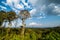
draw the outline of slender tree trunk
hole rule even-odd
[[[25,25],[24,21],[26,20],[22,20],[21,32],[21,37],[22,39],[20,40],[24,40],[24,35],[25,29]]]
[[[8,27],[11,27],[12,25],[10,21],[8,24]]]
[[[9,22],[7,30],[7,37],[9,35],[11,24],[12,26],[11,22]]]
[[[5,20],[4,29],[6,26],[6,22]]]
[[[17,27],[17,23],[18,19],[14,20],[16,21],[14,25],[15,25],[15,29]]]

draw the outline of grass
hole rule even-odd
[[[42,28],[27,28],[25,29],[24,38],[24,40],[60,40],[60,30],[59,32],[60,28],[60,27],[55,27],[57,28],[44,28],[46,29]],[[22,39],[20,34],[21,32],[21,28],[9,28],[11,30],[7,30],[8,28],[0,28],[0,40],[19,40],[23,39],[23,37]],[[7,34],[7,32],[8,32],[8,33]]]

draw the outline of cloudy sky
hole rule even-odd
[[[13,11],[17,12],[15,13],[18,14],[20,10],[28,10],[30,12],[31,16],[31,17],[26,20],[26,25],[29,27],[49,27],[60,26],[60,0],[0,0],[0,10],[9,11],[13,10]],[[21,20],[19,18],[18,23],[19,24],[18,27],[21,23]],[[14,24],[13,22],[12,24]],[[20,20],[20,21],[19,22],[19,20]]]

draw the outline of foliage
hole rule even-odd
[[[24,20],[30,17],[30,13],[26,10],[21,10],[19,14],[20,19],[22,20],[23,19]]]
[[[6,13],[9,15],[7,17],[8,21],[11,21],[15,19],[16,17],[16,13],[12,11]]]
[[[3,22],[7,17],[7,15],[5,11],[0,11],[0,26],[1,26]]]
[[[60,27],[58,28],[49,28],[45,29],[39,28],[26,28],[25,31],[24,40],[60,40],[60,30],[59,32],[60,28]],[[8,28],[0,28],[0,40],[21,40],[21,36],[20,38],[21,34],[20,36],[21,30],[20,32],[21,28],[10,28],[9,34],[8,32],[7,34],[8,29],[7,31]]]
[[[9,23],[17,18],[17,16],[15,12],[13,11],[6,12],[2,10],[0,12],[0,27],[3,23],[4,22],[8,21]]]
[[[21,39],[28,40],[60,40],[60,33],[59,29],[60,31],[60,26],[59,26],[55,28],[26,28],[26,30],[23,26],[23,28],[8,28],[0,27],[0,36],[0,40],[23,40]],[[18,18],[19,16],[22,21],[23,21],[22,24],[24,24],[24,20],[30,17],[30,13],[26,10],[22,10],[20,14],[19,15],[18,17],[14,11],[7,12],[3,11],[0,11],[0,26],[4,23],[2,22],[4,22],[8,21],[11,25],[11,21],[12,21]],[[9,26],[8,25],[8,27],[9,27]],[[22,31],[22,29],[23,29],[23,30]],[[22,33],[24,34],[21,34]],[[23,36],[25,37],[22,37]]]

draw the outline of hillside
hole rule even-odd
[[[26,28],[25,31],[24,40],[60,40],[60,27],[57,27],[53,28]],[[20,36],[21,28],[0,28],[0,40],[21,40]],[[9,30],[8,31],[8,29],[9,29]]]

